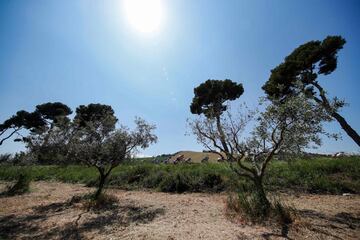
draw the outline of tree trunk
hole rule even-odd
[[[322,105],[333,118],[335,118],[344,130],[355,142],[359,147],[360,145],[360,137],[358,133],[353,129],[341,115],[331,109],[331,107],[324,90],[316,81],[312,84],[319,90],[319,94],[321,98],[321,100],[315,97],[312,98],[318,103]]]
[[[225,135],[222,128],[220,120],[220,116],[216,116],[216,122],[218,131],[220,135],[220,140],[224,150],[227,153],[229,153],[229,150],[225,140]]]
[[[98,198],[101,194],[105,184],[106,176],[106,175],[100,172],[99,181],[98,189],[97,190],[94,197],[96,198],[94,199],[98,199]]]
[[[336,112],[332,112],[334,113],[331,113],[331,116],[336,119],[343,129],[348,135],[349,136],[354,140],[359,147],[360,147],[360,137],[358,133],[353,129],[341,115]]]
[[[261,205],[263,208],[263,212],[265,215],[267,214],[269,210],[271,205],[270,206],[270,201],[268,200],[263,186],[262,177],[255,177],[254,180],[255,188],[256,188],[255,190],[259,198],[259,201]]]

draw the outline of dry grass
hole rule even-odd
[[[220,156],[217,154],[213,153],[209,153],[190,151],[181,151],[171,157],[170,161],[174,161],[179,155],[184,155],[184,159],[191,158],[191,162],[196,163],[200,163],[202,159],[204,159],[207,155],[209,158],[208,162],[214,163],[218,162],[217,160]]]
[[[73,196],[82,196],[95,190],[76,184],[68,184],[52,182],[36,182],[31,185],[32,191],[22,196],[4,197],[0,198],[0,238],[17,239],[144,239],[242,239],[294,239],[358,239],[360,226],[360,196],[356,195],[351,196],[319,195],[302,194],[297,196],[284,194],[279,195],[285,202],[297,208],[299,213],[293,224],[287,229],[276,228],[269,226],[249,225],[245,222],[232,222],[225,215],[226,194],[203,194],[199,193],[183,194],[172,194],[156,192],[112,190],[107,190],[115,202],[111,207],[99,210],[93,209],[87,210],[81,202],[71,200]],[[0,189],[4,190],[5,184],[0,184]]]

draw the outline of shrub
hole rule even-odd
[[[11,196],[25,194],[23,193],[29,192],[31,179],[30,175],[21,173],[23,174],[20,174],[15,184],[14,185],[9,187],[6,193],[6,195],[7,195]]]
[[[189,181],[185,175],[182,175],[178,173],[176,173],[172,175],[168,174],[161,182],[159,187],[160,191],[165,192],[171,192],[182,193],[191,189],[191,187],[189,183]]]
[[[222,178],[220,174],[210,173],[206,173],[208,174],[204,174],[202,178],[203,188],[205,189],[212,190],[217,192],[223,190],[224,190],[225,186]]]
[[[230,196],[228,199],[227,203],[228,209],[232,210],[243,218],[249,221],[254,222],[261,222],[267,218],[269,213],[268,209],[263,207],[262,203],[259,198],[258,194],[254,193],[252,193],[238,192],[236,196]]]
[[[235,195],[229,195],[227,201],[227,205],[228,215],[232,218],[240,217],[243,221],[244,220],[248,221],[252,223],[276,223],[282,225],[287,225],[293,222],[293,216],[295,213],[295,209],[288,206],[284,204],[278,199],[273,199],[271,202],[270,208],[265,207],[262,202],[260,196],[255,192],[240,191]]]
[[[96,193],[91,194],[88,199],[84,202],[84,207],[88,208],[86,209],[91,209],[95,210],[100,209],[110,209],[114,207],[117,203],[118,202],[117,198],[113,195],[107,194],[102,192],[101,194],[97,196]]]
[[[330,158],[314,158],[309,160],[297,159],[292,160],[289,165],[287,162],[274,161],[270,164],[268,173],[264,177],[264,182],[267,190],[273,191],[280,190],[286,190],[306,192],[327,193],[337,194],[342,193],[360,193],[360,159],[357,155],[353,157],[343,157],[338,159]],[[207,164],[172,165],[168,164],[155,164],[144,162],[139,163],[134,161],[134,163],[125,163],[120,165],[114,169],[108,180],[108,184],[112,187],[126,189],[134,189],[149,188],[161,190],[160,185],[165,189],[165,178],[172,178],[168,176],[178,174],[183,176],[182,180],[189,188],[185,191],[198,192],[210,192],[227,191],[236,192],[240,186],[248,186],[249,190],[252,190],[250,181],[236,177],[226,164],[211,163]],[[33,181],[46,180],[88,184],[88,186],[98,186],[98,181],[97,170],[92,167],[86,167],[82,165],[56,166],[58,165],[45,166],[33,165],[24,166],[10,165],[1,165],[0,170],[0,179],[7,181],[16,181],[21,173],[30,174]]]
[[[157,188],[161,183],[166,176],[167,173],[163,171],[155,171],[157,172],[152,172],[147,176],[143,179],[143,187],[148,188]]]
[[[141,182],[145,177],[149,175],[150,171],[150,169],[148,166],[144,165],[139,165],[137,166],[136,166],[129,171],[129,174],[127,174],[128,180],[127,178],[127,183]]]
[[[114,208],[117,204],[118,203],[118,199],[113,195],[102,192],[99,196],[96,196],[96,192],[92,192],[94,193],[90,193],[83,195],[76,195],[71,198],[67,203],[68,207],[74,204],[79,204],[84,208],[88,210],[103,210],[110,209]]]
[[[4,154],[0,154],[0,164],[8,163],[11,162],[12,158],[11,154],[6,153]]]
[[[279,200],[277,199],[272,202],[272,211],[276,221],[280,224],[283,225],[287,225],[293,222],[293,216],[291,216],[295,214],[295,209],[286,205]]]

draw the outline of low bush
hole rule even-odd
[[[247,222],[258,223],[268,223],[272,224],[287,225],[292,223],[295,215],[295,209],[284,204],[278,199],[273,199],[270,204],[270,208],[266,208],[257,194],[253,192],[248,192],[240,191],[235,194],[230,194],[227,200],[227,215],[231,218],[239,218]]]
[[[5,193],[5,195],[12,196],[16,195],[20,195],[26,193],[30,191],[30,187],[31,177],[27,174],[20,174],[17,180],[13,185],[8,187],[8,189]]]
[[[72,197],[67,203],[68,207],[69,206],[76,204],[80,204],[84,209],[90,210],[111,209],[117,205],[118,201],[118,199],[113,195],[106,193],[101,193],[96,199],[95,193],[94,191],[94,193],[90,193],[83,195],[77,195]]]
[[[171,192],[182,193],[190,190],[191,188],[191,183],[189,179],[188,179],[186,175],[182,175],[178,173],[176,173],[172,175],[169,174],[160,182],[159,187],[160,191],[165,192]]]
[[[154,164],[147,161],[133,162],[122,164],[113,170],[108,180],[107,186],[125,189],[137,189],[148,188],[171,192],[187,191],[188,192],[205,192],[236,191],[240,185],[245,185],[251,192],[251,185],[248,180],[237,178],[227,164],[207,163],[209,164],[181,164],[177,165],[165,164]],[[360,193],[360,157],[343,157],[334,159],[330,158],[299,159],[288,162],[280,161],[275,161],[270,164],[268,171],[265,176],[264,182],[267,190],[273,191],[286,189],[314,193],[330,193],[337,194],[346,192],[355,193]],[[17,180],[20,173],[27,174],[34,180],[53,180],[65,182],[86,184],[89,186],[97,186],[98,174],[95,168],[78,165],[60,166],[53,165],[45,166],[34,165],[26,166],[0,165],[0,180],[11,181]]]

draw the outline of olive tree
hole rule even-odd
[[[232,111],[228,110],[221,115],[221,126],[222,132],[219,132],[216,120],[203,116],[190,121],[190,127],[197,140],[209,150],[225,156],[230,165],[231,169],[240,177],[244,177],[251,180],[254,185],[254,190],[266,211],[270,208],[270,203],[266,195],[263,184],[264,176],[269,163],[277,154],[289,152],[295,153],[312,146],[315,147],[321,144],[321,140],[319,134],[324,133],[322,126],[323,120],[328,120],[327,115],[323,109],[310,102],[304,101],[304,95],[298,95],[287,99],[280,104],[269,103],[266,108],[262,113],[248,112],[245,114],[238,113],[234,114]],[[250,123],[254,123],[254,127],[248,136],[244,133]]]
[[[76,136],[72,139],[70,155],[78,161],[94,167],[99,171],[99,183],[98,188],[95,194],[95,198],[98,198],[101,194],[107,179],[113,169],[126,159],[134,154],[139,148],[143,149],[147,148],[151,144],[156,142],[158,138],[154,134],[155,126],[149,124],[144,120],[140,118],[135,118],[135,129],[131,130],[128,127],[122,126],[116,130],[115,125],[117,119],[111,106],[99,104],[90,104],[86,106],[81,106],[76,109],[76,115],[74,121],[77,126]]]
[[[271,74],[269,79],[262,88],[271,100],[282,100],[289,96],[295,95],[301,93],[307,97],[306,100],[314,102],[326,110],[327,114],[338,122],[343,129],[354,141],[360,147],[360,136],[340,114],[339,112],[346,102],[335,97],[332,99],[327,96],[327,92],[321,85],[318,79],[319,75],[330,75],[337,67],[337,57],[338,51],[342,49],[346,41],[340,36],[328,36],[322,41],[311,41],[301,45],[285,58],[284,62],[271,70]]]

